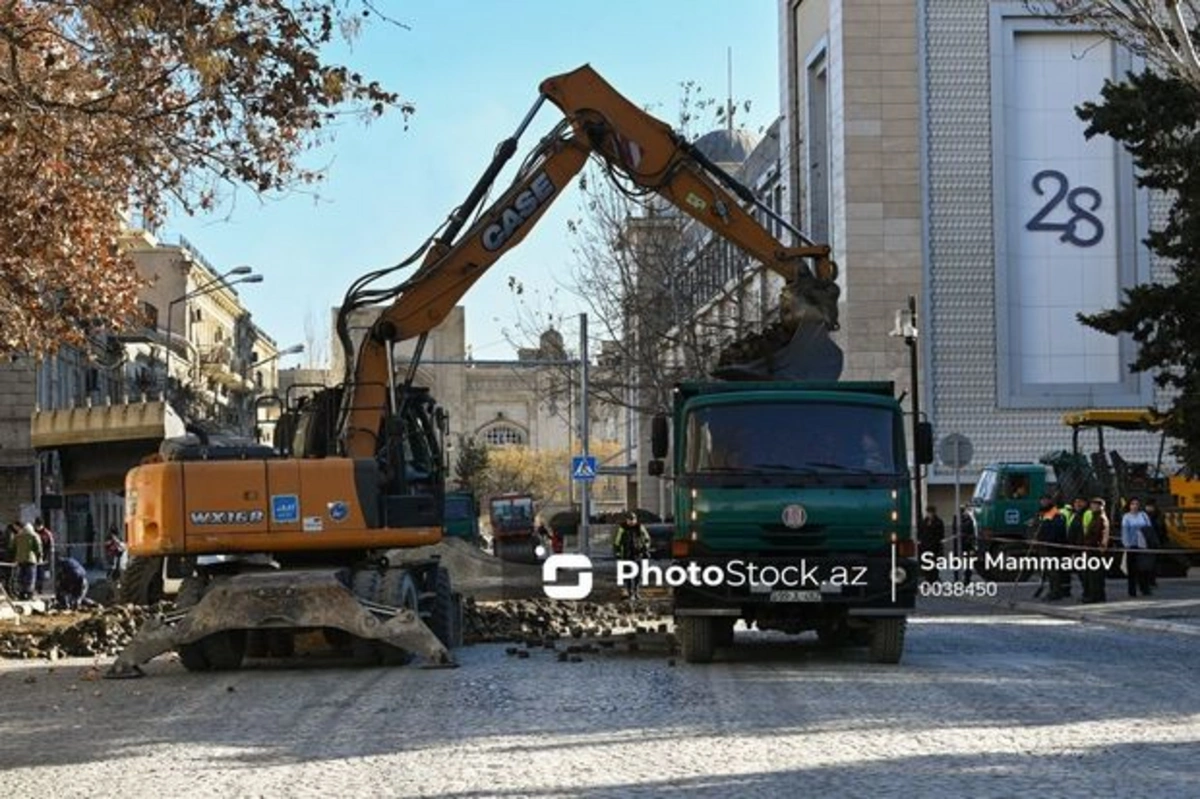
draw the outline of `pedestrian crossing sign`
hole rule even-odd
[[[591,481],[595,479],[597,472],[596,458],[593,456],[575,456],[572,460],[572,464],[571,471],[573,480],[582,481]]]

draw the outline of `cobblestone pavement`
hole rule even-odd
[[[590,654],[581,663],[560,663],[549,650],[533,650],[527,660],[507,655],[504,644],[462,649],[460,669],[251,668],[230,674],[190,675],[169,658],[152,662],[147,679],[103,682],[90,662],[0,662],[0,762],[6,794],[17,796],[489,796],[802,796],[1146,797],[1200,796],[1200,638],[1094,626],[937,599],[911,622],[905,662],[899,667],[870,664],[861,651],[828,652],[812,641],[739,631],[738,646],[710,666],[671,665],[661,652]]]

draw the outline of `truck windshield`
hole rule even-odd
[[[518,529],[531,526],[533,522],[533,503],[531,497],[512,499],[496,499],[492,501],[491,508],[493,523],[502,529]]]
[[[894,433],[897,418],[890,409],[864,405],[812,402],[789,402],[714,406],[691,411],[686,420],[685,471],[689,473],[762,472],[896,474],[899,459]]]
[[[996,471],[989,469],[982,472],[976,484],[972,499],[973,504],[981,504],[992,501],[995,497],[995,491],[998,480]]]

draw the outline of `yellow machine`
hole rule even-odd
[[[1089,465],[1091,486],[1108,500],[1114,520],[1118,519],[1126,501],[1132,496],[1155,501],[1162,515],[1170,548],[1180,550],[1178,555],[1158,558],[1158,572],[1165,576],[1180,576],[1200,553],[1200,480],[1185,474],[1165,474],[1163,463],[1167,437],[1164,429],[1165,417],[1148,409],[1091,409],[1065,414],[1062,421],[1072,429],[1072,454]],[[1159,439],[1155,463],[1128,461],[1105,440],[1105,430],[1140,432]],[[1085,435],[1095,432],[1094,448],[1087,451]]]
[[[812,243],[666,125],[621,96],[588,66],[543,81],[539,99],[441,230],[404,263],[364,275],[348,289],[336,326],[349,364],[344,382],[284,412],[274,448],[220,447],[207,442],[164,447],[161,461],[133,468],[126,480],[126,523],[130,553],[136,556],[193,558],[197,569],[180,590],[176,612],[148,626],[118,658],[111,674],[123,676],[161,652],[177,648],[186,667],[195,670],[237,668],[248,649],[283,655],[297,630],[323,630],[330,642],[372,661],[403,660],[416,651],[435,663],[447,663],[460,635],[460,607],[445,569],[434,560],[404,560],[404,549],[437,543],[442,537],[446,416],[426,390],[412,385],[426,337],[495,261],[521,241],[592,155],[598,158],[610,175],[637,193],[656,193],[786,278],[788,297],[784,317],[793,335],[781,352],[728,369],[733,376],[786,375],[837,379],[842,355],[827,334],[838,326],[836,271],[827,246]],[[510,188],[467,226],[545,99],[566,115],[525,160]],[[355,354],[346,321],[355,308],[386,305]],[[738,200],[783,224],[800,244],[785,247]],[[403,378],[393,373],[393,344],[417,338],[409,369]],[[407,278],[387,288],[367,287],[420,259],[420,266]]]

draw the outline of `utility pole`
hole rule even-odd
[[[579,426],[581,442],[581,454],[586,461],[589,455],[589,425],[588,342],[587,313],[580,313],[580,421]],[[591,480],[582,480],[580,488],[581,500],[581,512],[579,532],[579,548],[583,554],[590,555],[590,509]]]

